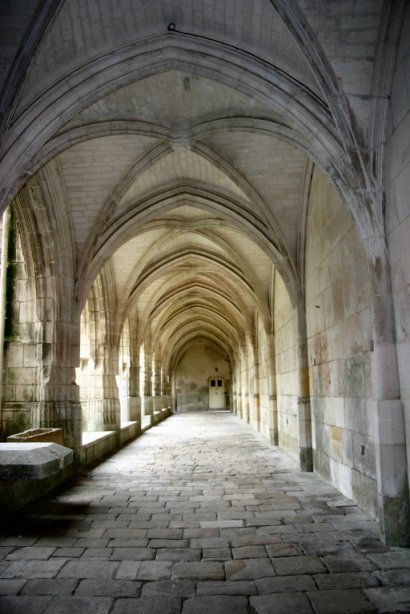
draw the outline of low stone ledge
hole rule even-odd
[[[0,518],[6,517],[18,510],[30,502],[46,494],[70,476],[73,470],[73,451],[56,443],[0,443]]]
[[[73,461],[73,454],[72,450],[58,444],[52,443],[30,443],[26,442],[16,443],[0,443],[0,480],[44,479],[60,472],[67,468]]]
[[[30,443],[41,442],[56,443],[64,446],[64,433],[62,428],[38,428],[36,429],[31,429],[12,435],[7,438],[7,442],[26,442]]]
[[[83,432],[83,442],[81,452],[81,465],[87,465],[97,462],[113,452],[117,449],[117,436],[115,431],[103,431],[101,432]]]

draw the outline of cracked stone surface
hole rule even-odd
[[[295,461],[278,448],[269,446],[265,440],[228,412],[194,412],[171,417],[92,470],[75,478],[48,497],[27,507],[3,525],[0,537],[0,613],[51,614],[70,612],[107,614],[146,613],[152,614],[227,613],[313,612],[317,614],[410,611],[410,550],[383,546],[377,524],[331,486],[314,475],[299,472]]]

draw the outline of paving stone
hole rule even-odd
[[[110,614],[180,614],[181,610],[181,599],[177,597],[158,595],[156,596],[144,596],[140,598],[117,599]]]
[[[36,547],[47,547],[52,546],[55,548],[69,548],[73,545],[75,541],[75,537],[63,537],[56,535],[53,536],[43,537],[36,541]]]
[[[318,557],[311,555],[305,555],[307,556],[302,556],[280,557],[272,559],[272,562],[277,575],[300,575],[326,572],[326,568]]]
[[[87,597],[80,597],[73,596],[69,597],[54,597],[43,614],[72,614],[73,611],[83,614],[109,614],[110,610],[112,606],[113,600],[109,598]]]
[[[256,579],[255,582],[259,594],[282,593],[302,592],[315,589],[316,585],[311,575],[293,575],[291,576],[271,577]]]
[[[314,575],[313,577],[317,584],[318,588],[322,590],[329,589],[358,588],[361,587],[370,587],[379,585],[378,579],[373,574],[366,572],[341,572],[343,573],[322,574]]]
[[[205,549],[214,548],[220,548],[229,547],[228,540],[224,538],[213,537],[209,538],[194,538],[190,540],[190,547],[195,548],[201,548]]]
[[[88,548],[83,551],[82,560],[89,559],[99,559],[108,560],[113,552],[113,548]]]
[[[207,560],[224,561],[232,559],[232,554],[230,548],[209,548],[202,550],[202,559]]]
[[[118,568],[118,563],[104,560],[90,560],[85,561],[81,560],[77,561],[68,561],[60,572],[59,574],[59,578],[88,578],[95,579],[102,578],[111,579]]]
[[[103,538],[80,538],[75,541],[74,545],[75,547],[92,548],[105,548],[108,544],[109,539]]]
[[[0,560],[2,560],[6,558],[8,554],[12,552],[14,549],[14,547],[8,546],[0,546]]]
[[[199,596],[186,600],[183,607],[182,614],[209,614],[210,611],[214,614],[248,614],[248,602],[245,597],[237,596],[220,595],[216,596]]]
[[[383,569],[410,568],[410,549],[397,549],[390,552],[380,553],[370,553],[366,556],[376,564],[378,568]]]
[[[10,535],[12,536],[0,537],[0,545],[3,547],[19,547],[30,546],[34,545],[37,541],[37,537],[26,536],[16,535]]]
[[[166,539],[150,539],[148,545],[149,548],[185,548],[189,547],[189,540],[183,539],[178,540]]]
[[[239,595],[248,596],[257,594],[257,589],[254,581],[226,581],[222,582],[214,581],[208,581],[204,582],[200,581],[197,584],[197,591],[198,595]]]
[[[384,585],[391,586],[391,587],[398,586],[410,586],[410,569],[394,569],[383,571],[378,571],[374,572],[375,577]]]
[[[292,533],[293,542],[294,540],[293,536],[301,537],[302,536],[298,533],[293,525],[284,525],[279,522],[275,524],[271,524],[264,526],[258,526],[256,531],[258,535],[264,535],[281,534]]]
[[[75,592],[76,595],[95,596],[106,596],[114,598],[121,597],[133,597],[137,596],[142,585],[142,583],[131,580],[82,580],[79,584]]]
[[[187,548],[165,548],[163,549],[159,549],[156,554],[156,560],[179,561],[201,561],[201,549]]]
[[[236,507],[235,509],[229,508],[230,509],[218,511],[218,519],[222,521],[223,520],[242,520],[246,519],[253,518],[253,512],[247,512],[243,510],[238,510]]]
[[[273,595],[264,595],[252,597],[250,599],[250,603],[253,609],[256,614],[289,614],[295,612],[299,614],[312,614],[314,611],[310,605],[308,600],[305,595],[299,593],[281,594],[277,593]]]
[[[303,554],[302,549],[296,544],[292,543],[286,544],[282,544],[278,543],[274,544],[266,545],[266,550],[270,557],[278,557],[295,556],[299,556]]]
[[[281,538],[280,535],[264,535],[250,534],[248,535],[244,535],[232,536],[230,539],[230,543],[232,547],[237,547],[259,545],[266,545],[281,542]]]
[[[112,553],[110,559],[113,560],[150,560],[154,559],[156,554],[156,550],[149,548],[115,548]]]
[[[200,528],[216,528],[221,529],[233,527],[242,527],[244,520],[217,520],[213,521],[200,521]]]
[[[26,614],[43,614],[47,606],[53,598],[50,596],[38,596],[34,597],[30,596],[2,596],[0,599],[0,612],[3,614]]]
[[[312,535],[310,540],[306,539],[305,537],[299,541],[299,546],[301,547],[305,554],[315,554],[321,556],[325,556],[331,554],[353,553],[354,552],[352,544],[347,541],[335,540],[329,541],[317,538],[317,536]]]
[[[62,548],[57,548],[54,552],[52,556],[54,557],[71,558],[77,558],[82,556],[87,550],[83,548],[68,547],[64,547]]]
[[[21,592],[21,594],[34,595],[71,595],[74,591],[78,584],[78,580],[54,579],[32,579],[27,582]]]
[[[172,574],[174,578],[200,579],[221,580],[225,579],[225,574],[223,564],[218,562],[200,562],[186,563],[175,563],[172,569]]]
[[[258,527],[267,526],[273,529],[274,525],[278,525],[282,526],[281,517],[272,515],[266,516],[268,515],[263,515],[259,517],[247,518],[244,521],[244,526],[248,527],[253,526]]]
[[[188,598],[194,596],[196,591],[195,586],[195,582],[191,580],[164,580],[160,581],[145,582],[141,592],[142,596],[155,595],[166,595],[175,596],[183,598]]]
[[[183,538],[183,529],[168,528],[164,529],[156,528],[154,529],[149,529],[147,532],[147,536],[150,540],[154,538],[168,540],[179,540]]]
[[[363,614],[375,612],[375,608],[360,589],[347,589],[343,590],[328,590],[307,592],[307,595],[313,606],[317,614]],[[367,590],[376,590],[374,589],[364,589]]]
[[[140,529],[161,528],[168,528],[172,518],[162,518],[164,519],[142,520],[136,520],[129,523],[130,528]]]
[[[22,587],[26,584],[26,580],[8,579],[0,579],[0,595],[15,595],[21,591]]]
[[[352,542],[360,552],[365,553],[389,552],[389,547],[382,543],[379,539],[375,539],[359,537],[351,537]]]
[[[25,547],[19,548],[15,550],[7,556],[7,560],[45,560],[49,558],[54,553],[55,549],[54,547],[37,547],[34,546],[30,547]]]
[[[183,530],[183,538],[187,539],[196,538],[202,538],[202,539],[211,537],[212,538],[219,538],[219,530],[217,529],[191,528],[187,528]]]
[[[104,538],[111,538],[109,539],[121,538],[131,540],[145,540],[147,535],[150,532],[146,529],[134,529],[132,530],[128,528],[121,528],[115,529],[111,528],[104,531]]]
[[[53,560],[39,561],[29,561],[23,565],[23,567],[16,573],[17,577],[21,577],[29,579],[34,578],[52,578],[56,576],[61,569],[66,563],[66,559],[51,559]]]
[[[362,590],[366,596],[372,603],[377,608],[377,612],[410,612],[410,588],[399,588],[401,587],[394,588],[380,587],[378,588],[367,588]]]
[[[330,572],[367,571],[371,571],[375,569],[375,565],[367,558],[357,553],[352,554],[332,555],[324,556],[322,559],[326,566]]]
[[[142,561],[121,561],[119,566],[116,572],[115,577],[117,579],[128,579],[135,580]]]
[[[259,558],[257,559],[249,559],[230,561],[225,563],[226,574],[228,580],[252,580],[263,577],[275,576],[276,574],[271,562],[270,559]]]
[[[137,580],[159,580],[169,578],[171,575],[171,562],[165,561],[142,561],[137,574]]]
[[[264,546],[240,546],[242,547],[232,548],[232,554],[234,559],[260,558],[264,558],[268,557],[267,551]]]

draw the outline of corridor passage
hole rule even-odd
[[[333,487],[311,474],[298,472],[296,463],[280,449],[269,447],[265,440],[229,412],[217,411],[177,414],[157,426],[88,473],[77,477],[57,493],[31,506],[2,528],[0,547],[0,613],[5,614],[180,614],[311,613],[324,614],[410,611],[410,550],[385,548],[379,539],[378,526]]]

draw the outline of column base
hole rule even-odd
[[[379,515],[383,542],[388,546],[409,547],[410,543],[410,521],[409,498],[409,494],[406,488],[402,495],[397,497],[389,497],[379,495]]]
[[[313,472],[313,450],[311,446],[307,448],[299,448],[299,458],[300,470],[304,472]]]

